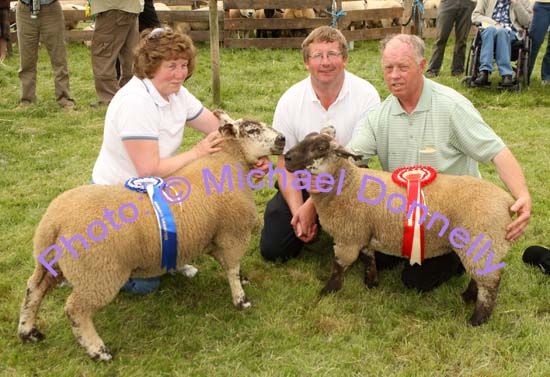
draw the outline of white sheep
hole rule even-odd
[[[83,11],[85,10],[85,6],[66,2],[61,2],[60,4],[62,8],[62,11],[68,11],[79,10]],[[65,29],[67,30],[71,30],[76,29],[77,25],[78,27],[79,20],[77,19],[70,21],[65,19]]]
[[[440,5],[440,0],[426,0],[424,3],[424,8],[425,10],[438,9]],[[431,27],[435,27],[436,25],[436,20],[437,19],[434,18],[430,19],[425,19],[424,23],[426,28]]]
[[[93,359],[108,360],[113,357],[95,330],[92,317],[95,312],[111,302],[128,279],[158,276],[166,272],[161,266],[161,253],[158,223],[151,204],[146,195],[129,190],[122,185],[86,185],[64,192],[50,204],[35,233],[33,254],[36,260],[54,245],[59,247],[58,253],[46,253],[45,257],[57,278],[42,264],[37,261],[35,269],[27,284],[26,296],[21,309],[18,332],[22,340],[40,341],[44,337],[36,327],[38,309],[47,291],[61,279],[66,278],[73,288],[65,307],[75,337]],[[251,305],[244,292],[239,278],[240,259],[246,251],[258,215],[250,186],[245,186],[218,193],[206,189],[205,169],[215,177],[239,182],[238,171],[231,170],[231,177],[225,175],[227,165],[240,166],[244,176],[260,156],[271,154],[281,154],[284,147],[284,137],[264,123],[247,119],[234,121],[220,114],[222,124],[219,129],[224,139],[222,151],[202,158],[175,172],[173,176],[187,178],[189,194],[185,202],[170,205],[177,229],[177,267],[181,267],[206,251],[219,262],[227,274],[234,306],[247,309]],[[110,224],[99,225],[101,218],[109,220]],[[87,232],[90,242],[81,237]],[[66,245],[63,253],[58,245]],[[118,208],[118,218],[114,215]],[[98,237],[97,231],[104,233]]]
[[[253,18],[254,14],[254,9],[229,9],[229,19]],[[247,30],[241,31],[237,30],[233,37],[240,38],[249,38],[251,30]]]
[[[384,0],[378,1],[374,0],[367,3],[367,9],[371,10],[380,9],[403,8],[400,2],[396,0]],[[381,27],[388,28],[394,26],[399,26],[399,17],[396,18],[386,18],[380,19],[379,23],[372,21],[367,21],[367,27],[371,28],[376,27]]]
[[[396,211],[401,201],[401,212],[406,208],[406,189],[393,183],[391,173],[359,168],[349,161],[347,157],[360,158],[338,144],[332,137],[325,133],[312,133],[285,154],[286,169],[291,172],[306,170],[313,174],[328,174],[338,185],[336,190],[311,194],[322,227],[333,237],[335,244],[335,256],[332,276],[322,291],[323,294],[339,290],[342,286],[343,274],[358,257],[361,251],[365,254],[366,265],[365,282],[369,288],[378,285],[378,279],[374,256],[374,250],[401,257],[405,213]],[[469,322],[473,325],[480,325],[488,320],[494,307],[500,280],[500,268],[505,265],[501,263],[510,246],[505,238],[507,225],[511,222],[510,206],[515,202],[510,195],[494,184],[475,177],[438,174],[436,180],[423,188],[427,210],[425,212],[425,259],[453,252],[457,254],[471,279],[469,286],[463,294],[464,301],[475,301],[475,310]],[[470,234],[478,236],[469,247]],[[454,229],[448,234],[444,233],[451,225]],[[481,243],[485,238],[489,240],[481,248]],[[477,251],[478,244],[482,250]]]
[[[316,17],[315,12],[313,8],[288,8],[283,10],[283,19],[299,19],[304,18],[311,19]],[[312,29],[293,29],[291,30],[286,30],[283,32],[283,36],[287,37],[295,37],[306,36],[310,33]]]
[[[349,12],[364,10],[368,9],[366,0],[361,0],[359,1],[346,1],[342,2],[342,8],[349,16]],[[349,30],[362,29],[365,25],[365,21],[349,21],[341,24],[341,29],[345,30]]]

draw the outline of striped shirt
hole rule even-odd
[[[436,171],[446,174],[480,176],[478,162],[486,163],[492,160],[506,145],[485,122],[469,100],[454,90],[425,78],[420,99],[414,111],[408,115],[402,108],[397,98],[391,95],[376,109],[369,113],[365,124],[347,146],[355,152],[364,156],[364,160],[377,155],[384,171],[393,171],[401,166],[424,165],[432,166]]]

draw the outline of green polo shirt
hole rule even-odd
[[[408,115],[402,108],[397,98],[391,95],[377,108],[370,112],[364,127],[357,131],[348,145],[354,152],[363,155],[365,161],[377,154],[384,171],[393,171],[401,166],[430,165],[438,172],[455,175],[468,175],[480,177],[478,162],[486,163],[492,160],[506,145],[485,122],[470,101],[453,89],[424,78],[424,85],[420,99],[414,111]]]

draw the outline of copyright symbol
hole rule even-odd
[[[166,201],[170,204],[176,204],[184,202],[189,196],[191,192],[191,186],[190,182],[186,179],[182,177],[175,176],[165,179],[161,187],[161,190]]]

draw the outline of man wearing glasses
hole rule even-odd
[[[335,126],[337,140],[344,145],[350,141],[355,129],[363,125],[368,112],[379,105],[380,98],[376,90],[369,82],[356,76],[345,70],[348,57],[347,42],[340,31],[326,26],[322,26],[312,31],[302,44],[303,59],[310,76],[288,89],[279,100],[274,114],[273,128],[282,133],[286,139],[285,152],[312,132],[318,132],[325,126]],[[292,175],[284,169],[284,156],[279,156],[277,165],[278,179],[278,192],[267,204],[264,216],[264,227],[261,234],[260,247],[262,255],[266,260],[274,261],[279,260],[286,261],[296,256],[302,248],[303,244],[312,241],[318,230],[316,210],[306,191],[292,188]]]

